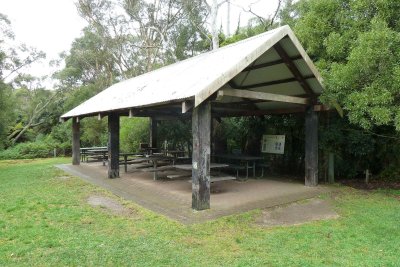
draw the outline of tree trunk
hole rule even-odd
[[[217,0],[213,0],[211,7],[211,14],[210,12],[211,20],[211,26],[212,44],[212,49],[214,50],[219,48],[219,41],[217,23],[218,8],[218,4]]]

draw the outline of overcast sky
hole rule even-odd
[[[54,69],[50,68],[48,64],[50,60],[57,59],[59,54],[63,51],[68,51],[74,39],[80,37],[82,29],[87,23],[78,15],[75,4],[75,0],[0,0],[0,13],[6,14],[11,21],[11,26],[16,36],[16,41],[36,48],[45,52],[48,58],[41,63],[33,65],[28,72],[36,76],[50,75]],[[251,15],[243,11],[243,8],[248,11],[248,5],[252,3],[252,10],[263,17],[267,17],[275,12],[277,4],[277,0],[233,0],[231,7],[231,32],[233,32],[237,25],[239,16],[241,13],[241,25],[244,26]],[[226,29],[226,5],[221,7],[219,14],[219,22]]]

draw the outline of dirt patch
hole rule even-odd
[[[339,216],[332,208],[330,204],[326,201],[319,199],[314,199],[304,202],[297,203],[293,203],[286,206],[281,206],[269,209],[262,211],[262,215],[256,220],[257,223],[264,226],[268,226],[297,225],[305,223],[312,221],[338,218]]]
[[[87,201],[89,205],[90,205],[94,207],[100,207],[115,215],[131,215],[133,212],[129,209],[125,207],[116,201],[110,198],[102,196],[90,196]]]
[[[67,180],[71,178],[71,176],[63,175],[62,176],[58,176],[55,178],[62,180]]]
[[[372,181],[367,184],[362,180],[350,179],[352,180],[345,180],[341,181],[342,184],[348,186],[358,189],[368,190],[385,189],[395,189],[400,190],[400,182],[379,181]]]

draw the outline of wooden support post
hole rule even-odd
[[[211,103],[207,101],[202,103],[197,107],[193,109],[192,118],[193,149],[192,160],[192,208],[196,210],[210,209],[210,146],[211,124]]]
[[[110,113],[108,116],[108,129],[109,133],[108,148],[108,178],[115,178],[119,177],[119,139],[120,125],[120,121],[119,114],[114,113]]]
[[[72,118],[72,164],[75,165],[80,165],[80,125],[79,121],[76,118]]]
[[[157,120],[154,119],[156,118],[151,117],[150,120],[150,138],[149,143],[150,147],[152,147],[156,148],[157,146]]]
[[[316,186],[318,183],[318,117],[312,106],[311,106],[306,109],[305,118],[305,186]]]

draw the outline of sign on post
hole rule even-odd
[[[261,147],[261,151],[264,153],[280,154],[284,154],[285,136],[286,135],[263,135]]]

